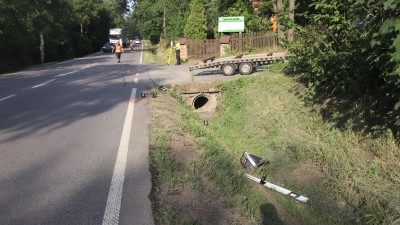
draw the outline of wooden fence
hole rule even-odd
[[[191,58],[198,59],[202,59],[211,57],[215,56],[216,58],[220,57],[220,43],[219,39],[208,39],[204,41],[198,40],[187,40],[186,44],[187,46],[188,56]]]
[[[254,49],[274,48],[279,47],[278,38],[276,33],[269,31],[261,32],[242,33],[241,37],[237,34],[231,35],[229,46],[230,46],[230,51],[242,52],[247,50]],[[189,57],[195,59],[204,59],[215,56],[216,58],[220,57],[221,52],[220,39],[208,39],[204,41],[194,40],[187,40],[187,49]]]
[[[231,51],[241,52],[252,49],[254,49],[275,48],[279,46],[279,43],[277,34],[273,32],[267,31],[269,32],[258,32],[246,33],[242,33],[242,37],[238,34],[231,35],[230,43]]]

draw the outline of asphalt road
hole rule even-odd
[[[149,225],[154,224],[151,212],[151,205],[148,197],[151,187],[150,173],[148,167],[148,120],[145,106],[139,94],[155,82],[166,80],[161,76],[152,78],[148,72],[151,68],[141,65],[142,52],[138,47],[134,53],[125,52],[122,56],[122,62],[118,64],[113,54],[98,54],[58,64],[0,77],[0,225],[67,224],[128,224]]]

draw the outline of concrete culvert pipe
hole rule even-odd
[[[209,98],[208,97],[203,95],[198,95],[200,96],[195,97],[193,101],[193,105],[196,110],[202,109],[206,110],[208,109],[206,109],[209,102]]]

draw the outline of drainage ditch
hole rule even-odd
[[[220,92],[221,91],[205,91],[199,92],[195,91],[191,91],[191,92],[180,93],[188,104],[192,106],[194,110],[198,111],[199,112],[214,112],[217,106],[217,100],[219,96]]]
[[[198,96],[194,99],[193,104],[192,104],[195,110],[201,109],[203,107],[207,107],[207,105],[209,102],[209,101],[208,97],[201,95]]]

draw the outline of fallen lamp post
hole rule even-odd
[[[266,175],[262,176],[262,178],[261,179],[256,177],[252,175],[254,172],[256,170],[262,166],[267,164],[270,162],[268,161],[245,151],[240,159],[240,162],[242,166],[246,169],[247,173],[247,178],[253,181],[271,189],[294,198],[297,200],[305,203],[309,200],[307,197],[303,196],[284,188],[274,184],[266,181]]]

